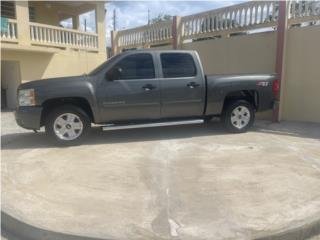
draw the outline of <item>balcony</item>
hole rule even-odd
[[[30,32],[31,44],[37,46],[45,46],[61,48],[65,48],[67,47],[79,49],[89,49],[93,50],[98,49],[98,34],[94,33],[88,33],[70,29],[66,29],[61,27],[52,26],[44,24],[36,23],[30,23]],[[12,19],[8,20],[8,26],[7,31],[1,32],[1,42],[6,43],[19,43],[19,38],[17,32],[17,21]]]
[[[2,26],[0,38],[2,49],[13,50],[47,51],[52,52],[69,49],[90,51],[94,52],[105,51],[105,15],[103,3],[77,2],[15,2],[11,3],[11,11],[6,18],[0,20],[6,21],[4,29]],[[80,16],[89,12],[94,13],[90,16],[96,19],[90,21],[94,26],[91,30],[83,29],[80,23]],[[66,20],[70,20],[68,26],[62,26],[61,22]],[[24,20],[29,18],[29,21]]]

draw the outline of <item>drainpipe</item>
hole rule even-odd
[[[286,43],[287,33],[288,7],[289,5],[287,1],[279,1],[279,9],[277,29],[277,35],[276,58],[276,62],[275,71],[277,75],[277,80],[279,81],[274,84],[275,103],[273,110],[273,122],[280,122],[281,118],[283,94],[285,85],[284,86],[285,76],[285,65]]]

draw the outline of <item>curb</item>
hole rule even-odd
[[[320,216],[308,222],[301,225],[276,232],[271,233],[266,236],[256,237],[255,240],[303,240],[308,239],[312,237],[320,235]]]
[[[61,233],[43,229],[36,227],[21,221],[13,217],[2,211],[1,212],[1,228],[2,232],[1,235],[5,237],[9,240],[60,240],[109,240],[104,238],[95,238],[83,236]],[[315,236],[320,235],[320,217],[313,221],[304,224],[295,228],[287,229],[283,231],[272,233],[266,236],[256,237],[252,239],[259,240],[304,240]]]
[[[95,238],[75,235],[56,232],[39,228],[26,223],[19,220],[11,216],[3,211],[1,211],[1,235],[9,240],[66,240],[107,240],[109,239]]]

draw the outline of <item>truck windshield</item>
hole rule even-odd
[[[118,59],[121,55],[122,54],[117,54],[119,55],[116,55],[110,58],[106,61],[97,67],[88,74],[90,76],[92,76],[96,74],[105,68],[107,68],[105,67],[109,64],[111,64]]]

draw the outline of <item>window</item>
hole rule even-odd
[[[165,78],[187,77],[195,76],[196,74],[196,69],[195,64],[193,58],[190,54],[186,53],[165,53],[160,55],[161,57],[161,61],[163,72],[164,79]]]
[[[80,15],[79,14],[79,18],[80,30],[86,32],[90,32],[95,33],[96,31],[96,15],[95,10],[94,10],[87,12]]]
[[[155,74],[153,60],[151,55],[149,54],[144,54],[140,53],[142,54],[136,54],[128,56],[118,62],[108,73],[108,78],[110,78],[113,80],[117,80],[122,79],[120,80],[135,79],[146,79],[155,78]]]
[[[35,15],[36,15],[35,11],[35,7],[29,6],[29,21],[31,22],[35,22]]]
[[[60,21],[59,25],[65,28],[72,29],[73,27],[73,21],[71,17],[66,19],[65,19],[61,21]]]
[[[10,19],[14,19],[16,18],[15,13],[15,2],[13,1],[1,1],[1,17],[10,18]]]

